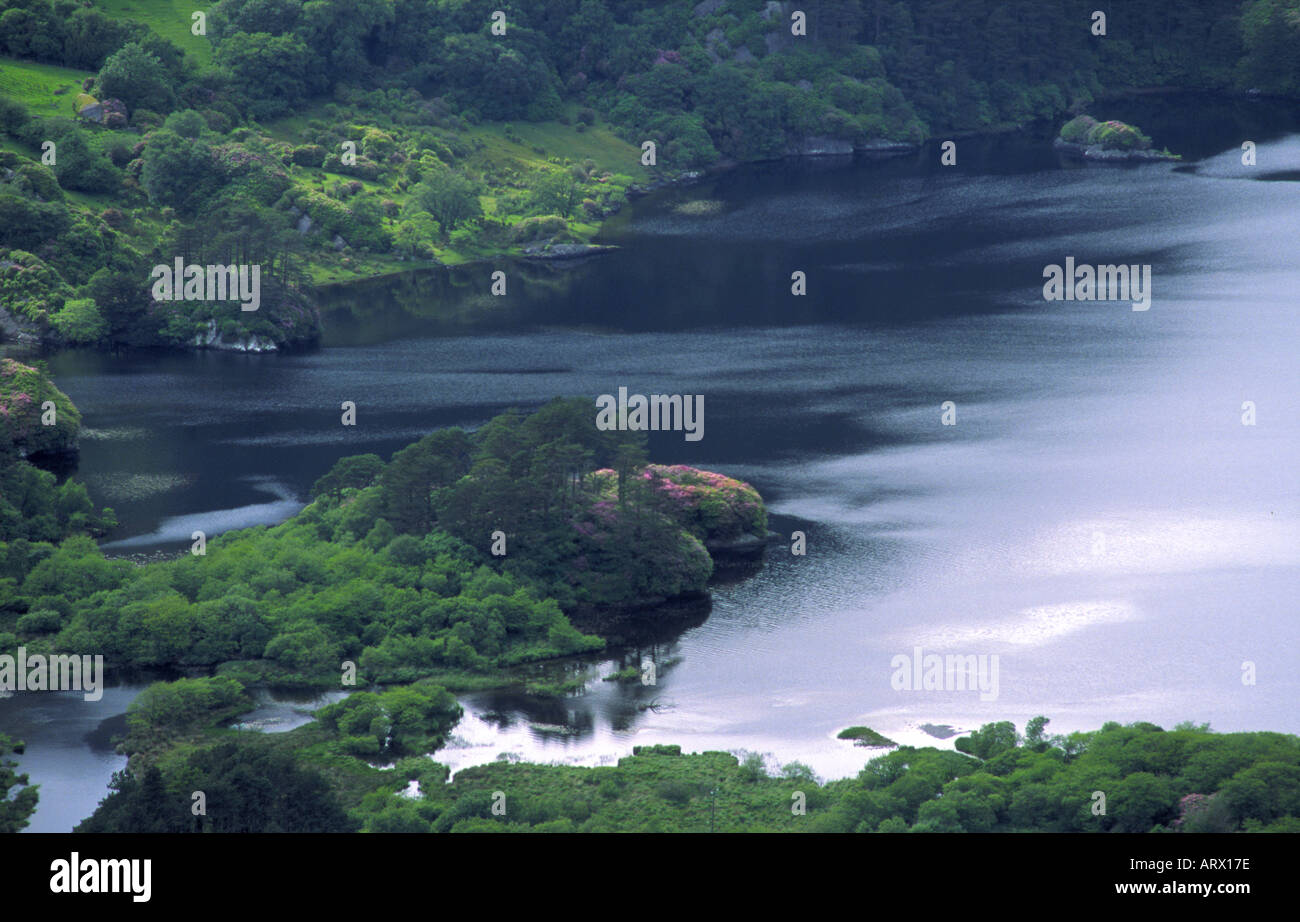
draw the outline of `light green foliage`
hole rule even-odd
[[[1061,129],[1059,133],[1061,139],[1073,143],[1086,143],[1089,133],[1097,124],[1096,120],[1087,115],[1079,115],[1067,122]]]
[[[133,700],[127,711],[128,747],[130,751],[137,751],[178,734],[219,723],[252,707],[252,700],[238,681],[222,676],[216,676],[155,683],[149,686]]]
[[[1134,126],[1118,121],[1099,122],[1087,115],[1080,115],[1066,123],[1061,129],[1059,135],[1062,140],[1073,143],[1087,145],[1097,145],[1106,150],[1148,150],[1151,146],[1151,139]]]
[[[462,175],[449,170],[440,170],[422,180],[411,192],[413,203],[428,213],[438,224],[444,236],[466,222],[482,216],[482,210],[474,185]]]
[[[358,692],[318,712],[318,718],[325,727],[338,733],[348,751],[358,756],[405,755],[430,752],[440,747],[446,734],[460,718],[462,711],[453,696],[441,687],[423,682],[378,693]]]
[[[1132,126],[1118,121],[1100,122],[1089,130],[1086,137],[1086,143],[1097,144],[1105,149],[1124,150],[1145,150],[1151,146],[1151,139]]]
[[[107,333],[107,324],[94,301],[88,298],[68,300],[60,311],[51,318],[51,322],[64,340],[73,344],[92,344],[98,342]]]
[[[5,310],[39,323],[45,323],[62,308],[72,292],[57,271],[35,255],[19,249],[7,250],[0,249],[0,302]]]

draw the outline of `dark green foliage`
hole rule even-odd
[[[114,191],[120,181],[120,172],[106,156],[91,148],[84,133],[78,130],[71,130],[54,135],[57,145],[57,158],[54,172],[62,188],[93,193],[105,193]]]
[[[866,746],[895,746],[894,742],[871,728],[863,726],[853,726],[840,731],[837,735],[837,739],[847,739],[855,741],[855,745]]]
[[[19,541],[58,542],[70,535],[83,532],[92,535],[104,534],[116,524],[112,509],[106,509],[97,513],[82,484],[71,480],[58,484],[54,476],[24,461],[0,461],[0,553],[7,542],[14,542],[14,548]],[[27,567],[16,565],[12,575],[19,578],[26,575]]]
[[[219,666],[284,682],[336,682],[343,659],[353,660],[368,681],[412,681],[439,669],[490,672],[503,666],[601,648],[601,640],[575,630],[561,606],[642,604],[704,587],[713,566],[706,550],[679,522],[655,509],[635,468],[645,454],[623,434],[598,431],[588,401],[558,399],[532,415],[504,414],[471,435],[455,429],[438,431],[395,453],[387,465],[374,455],[345,458],[315,484],[316,502],[285,524],[224,535],[210,542],[206,554],[138,569],[104,560],[86,539],[70,539],[35,563],[17,559],[12,578],[22,579],[19,613],[59,611],[57,623],[44,615],[22,622],[26,633],[46,635],[57,648],[103,650],[112,661],[142,665]],[[91,528],[94,514],[83,493],[63,496],[59,513],[38,514],[15,536],[54,541],[63,536],[60,521]],[[624,480],[621,491],[588,473],[602,461],[616,465],[606,477]],[[489,553],[495,530],[506,531],[508,551],[503,558]],[[19,517],[0,508],[0,526]]]
[[[181,136],[171,131],[163,130],[154,133],[144,151],[140,182],[154,204],[173,208],[185,215],[194,215],[227,180],[210,144],[201,138]]]
[[[1240,78],[1251,86],[1268,92],[1292,95],[1300,92],[1300,5],[1293,0],[1253,0],[1243,5],[1241,19],[1241,38],[1245,53],[1239,64]]]
[[[356,830],[319,774],[296,764],[291,755],[276,751],[253,739],[243,739],[194,752],[164,772],[158,765],[151,765],[139,776],[129,772],[115,774],[110,793],[91,817],[79,824],[75,831],[95,833],[260,832],[347,832]],[[206,816],[194,816],[192,794],[198,790],[205,795]]]
[[[958,751],[968,753],[982,760],[988,760],[1017,747],[1017,737],[1014,725],[1008,721],[986,725],[969,736],[959,738],[954,745]]]
[[[7,0],[4,11],[0,15],[0,53],[60,64],[80,69],[97,69],[109,55],[134,36],[142,37],[149,33],[137,22],[116,20],[93,8],[72,7],[69,15],[68,5],[40,0]]]
[[[60,202],[41,202],[0,190],[0,246],[29,250],[38,250],[46,241],[51,241],[71,227],[71,219],[65,206]]]
[[[252,113],[260,119],[285,113],[294,103],[303,101],[308,94],[319,87],[311,81],[311,76],[318,66],[310,49],[297,36],[236,32],[220,43],[215,60],[226,73],[234,90],[249,100]]]
[[[11,752],[21,754],[23,750],[23,743],[12,741],[6,734],[0,733],[0,834],[10,834],[19,832],[28,824],[29,818],[36,808],[38,797],[38,786],[28,785],[28,775],[14,772],[17,763],[7,757]]]
[[[358,489],[371,485],[375,479],[385,468],[384,462],[376,454],[363,454],[340,459],[329,472],[314,483],[311,490],[312,497],[317,498],[326,494],[338,499],[344,489]]]
[[[143,108],[158,112],[168,112],[175,104],[175,95],[171,87],[172,76],[159,58],[147,50],[139,42],[132,42],[124,45],[105,60],[96,81],[100,99],[120,98],[130,112]]]
[[[382,505],[385,515],[398,531],[413,534],[423,534],[430,530],[436,519],[434,508],[434,493],[449,488],[469,471],[470,439],[459,429],[437,431],[395,453],[390,463],[384,470],[381,482]]]

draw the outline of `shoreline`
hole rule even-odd
[[[602,221],[588,242],[556,244],[546,241],[458,261],[420,260],[399,268],[385,267],[372,274],[361,274],[353,278],[310,284],[310,292],[340,292],[348,286],[392,279],[434,269],[452,270],[483,265],[505,258],[562,267],[618,250],[618,246],[596,243],[609,219],[620,213],[627,205],[663,191],[692,185],[746,166],[792,160],[831,160],[882,159],[912,155],[943,141],[1002,137],[1022,133],[1052,122],[1054,118],[1038,118],[1022,123],[1011,123],[984,130],[957,131],[935,135],[917,143],[881,139],[858,144],[842,139],[810,137],[792,143],[783,156],[741,161],[726,159],[627,188],[627,201]],[[1165,86],[1128,88],[1098,96],[1093,102],[1147,97],[1187,95],[1238,101],[1297,101],[1292,97],[1255,91],[1202,89]],[[240,348],[238,342],[182,345],[114,346],[113,351],[124,349],[172,353],[217,351],[254,355],[288,354],[320,347],[321,329],[314,336],[258,349]],[[1051,143],[1056,152],[1094,162],[1158,162],[1183,161],[1182,157],[1167,157],[1157,152],[1104,151],[1090,154],[1085,146],[1055,140]],[[11,333],[0,341],[0,348],[38,349],[42,357],[75,348],[55,341],[45,342],[23,330],[11,332],[1,325],[0,334]],[[7,318],[4,312],[0,311],[0,324]],[[810,142],[827,142],[819,148]]]

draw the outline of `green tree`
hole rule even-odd
[[[106,157],[91,148],[81,130],[71,130],[57,137],[57,158],[54,170],[60,184],[66,189],[96,193],[113,191],[117,188],[121,174]]]
[[[209,144],[204,139],[183,137],[171,131],[163,130],[154,133],[146,147],[142,159],[141,183],[155,205],[168,206],[185,215],[194,215],[225,182],[225,177]]]
[[[65,340],[73,344],[87,344],[96,343],[108,333],[108,325],[102,316],[94,300],[88,298],[67,300],[63,307],[52,319],[52,323]]]
[[[567,219],[572,215],[574,209],[583,197],[582,186],[570,172],[544,172],[533,188],[534,204],[539,214],[557,214]]]
[[[137,42],[129,42],[108,57],[98,74],[97,82],[100,98],[117,98],[122,100],[129,112],[142,108],[158,112],[169,112],[175,104],[175,95],[171,87],[171,78],[161,60],[147,51]]]
[[[469,464],[469,439],[461,429],[448,429],[433,433],[395,453],[380,479],[384,515],[398,532],[410,534],[425,534],[436,520],[434,491],[450,487],[467,472]]]
[[[1113,818],[1116,829],[1125,832],[1149,832],[1155,824],[1171,821],[1176,815],[1176,796],[1170,780],[1147,772],[1137,772],[1127,776],[1114,786],[1108,800],[1108,816]]]
[[[385,465],[381,458],[373,453],[344,457],[336,462],[329,472],[317,480],[311,488],[311,496],[315,498],[326,494],[337,499],[341,494],[342,490],[362,488],[371,485],[384,469]]]
[[[311,79],[317,71],[318,59],[300,38],[293,34],[273,35],[263,32],[252,33],[237,32],[220,43],[213,60],[227,76],[232,89],[247,98],[252,114],[261,119],[281,114],[307,99],[311,92],[321,89],[320,85]]]
[[[448,237],[453,230],[467,221],[480,218],[483,212],[474,184],[460,173],[443,169],[424,179],[412,189],[412,201],[420,208],[428,212],[438,223],[444,238]]]
[[[174,112],[166,118],[163,127],[185,138],[198,138],[207,127],[207,123],[199,112],[191,109]]]
[[[1017,739],[1015,724],[1006,721],[984,725],[968,737],[959,738],[954,745],[959,752],[964,752],[983,760],[988,760],[1016,747]]]

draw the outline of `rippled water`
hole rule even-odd
[[[609,235],[622,251],[562,273],[519,267],[518,301],[500,311],[487,300],[485,267],[340,295],[325,351],[289,356],[56,357],[50,365],[93,429],[117,434],[84,443],[80,469],[89,476],[170,475],[166,489],[117,504],[127,548],[175,547],[195,527],[210,531],[283,518],[337,456],[364,451],[390,452],[437,425],[476,425],[507,406],[534,406],[555,395],[631,391],[706,395],[703,441],[660,432],[650,442],[656,460],[697,464],[752,481],[770,503],[777,532],[806,531],[807,556],[774,550],[757,576],[716,587],[708,620],[645,650],[660,664],[654,688],[599,681],[621,663],[597,663],[586,695],[556,700],[505,692],[464,696],[468,714],[440,759],[457,769],[502,755],[589,764],[613,761],[637,744],[674,741],[687,749],[749,749],[807,763],[825,777],[854,773],[870,754],[833,737],[842,727],[863,723],[900,742],[937,743],[927,729],[1047,715],[1058,732],[1132,720],[1209,722],[1218,730],[1299,730],[1295,609],[1300,570],[1297,312],[1300,185],[1278,177],[1300,169],[1300,138],[1277,116],[1272,134],[1251,123],[1259,172],[1240,166],[1240,132],[1230,118],[1201,136],[1173,118],[1170,146],[1204,158],[1190,164],[1084,168],[1060,162],[1040,138],[961,143],[960,168],[944,172],[929,157],[853,165],[777,164],[747,169],[640,204]],[[1081,263],[1151,264],[1154,294],[1148,312],[1120,302],[1044,302],[1042,269],[1069,256]],[[922,653],[998,656],[998,693],[894,690],[892,659]],[[685,217],[672,206],[695,197],[722,201],[718,215]],[[357,401],[358,427],[339,426],[340,401]],[[790,296],[791,271],[807,272],[808,296]],[[942,402],[956,403],[957,425],[941,426]],[[1243,402],[1255,403],[1258,424],[1242,426]],[[1243,662],[1253,662],[1258,683],[1243,685]]]

